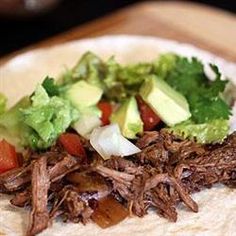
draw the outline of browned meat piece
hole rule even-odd
[[[162,216],[173,222],[176,222],[177,220],[177,213],[175,207],[176,203],[174,199],[171,198],[171,196],[169,196],[166,186],[164,184],[160,184],[159,186],[151,190],[146,192],[146,194],[145,198],[151,206],[156,208],[157,209],[157,213]]]
[[[182,140],[164,130],[159,132],[155,131],[149,132],[145,132],[143,136],[137,141],[137,145],[142,149],[142,152],[137,154],[136,157],[140,160],[141,164],[150,164],[158,169],[162,172],[166,172],[166,168],[167,164],[174,164],[181,160],[183,160],[186,158],[192,158],[196,156],[205,152],[204,148],[198,144],[194,142],[186,140]]]
[[[129,174],[134,174],[136,175],[141,173],[142,171],[142,167],[137,165],[133,162],[122,157],[118,157],[114,156],[107,160],[104,164],[106,167],[119,171],[125,172]]]
[[[23,187],[29,182],[30,182],[31,178],[30,174],[31,170],[31,163],[30,165],[21,167],[16,169],[11,170],[0,175],[0,192],[9,193],[7,192],[12,192],[18,190]]]
[[[118,171],[117,171],[100,165],[95,167],[95,171],[96,171],[100,174],[105,177],[108,177],[112,179],[117,181],[117,182],[129,184],[135,177],[134,175],[133,175]]]
[[[12,198],[10,202],[12,203],[10,204],[12,204],[19,207],[23,207],[29,204],[31,199],[31,191],[28,189],[27,189],[22,192],[17,193],[14,197],[15,198]]]
[[[68,155],[63,148],[62,148],[58,145],[56,146],[52,146],[48,151],[44,153],[44,156],[47,157],[47,161],[48,165],[54,165],[63,158],[67,155]],[[39,159],[42,155],[42,153],[38,153],[34,151],[31,151],[28,158],[32,159],[30,160],[35,160]]]
[[[224,181],[225,185],[226,184],[230,187],[235,187],[236,189],[236,170],[233,170],[231,173],[230,180]]]
[[[103,165],[104,161],[102,157],[97,153],[96,152],[92,152],[91,155],[88,156],[88,160],[91,167],[93,166],[102,165]]]
[[[85,210],[87,206],[86,206],[85,202],[83,202],[80,198],[79,194],[77,192],[70,190],[65,194],[67,194],[67,198],[66,196],[64,203],[64,207],[66,208],[66,214],[68,218],[68,220],[75,222],[79,222],[82,214]]]
[[[181,185],[175,178],[168,176],[168,174],[157,174],[157,175],[152,177],[146,181],[145,185],[144,190],[147,191],[155,187],[160,183],[164,183],[170,185],[176,190],[183,201],[192,211],[196,212],[198,211],[198,207],[196,203],[183,188]]]
[[[105,197],[111,193],[112,189],[108,182],[105,179],[105,178],[98,174],[94,172],[89,172],[83,171],[85,172],[75,172],[71,173],[66,176],[66,179],[76,187],[76,192],[81,193],[81,197],[83,198],[87,198],[87,196],[86,195],[91,194],[90,198],[93,198],[97,200],[102,198]],[[83,193],[86,193],[84,197]]]
[[[56,163],[55,164],[55,165],[50,168],[49,171],[50,180],[53,182],[64,177],[66,174],[71,172],[78,168],[79,168],[80,164],[78,164],[79,160],[79,158],[68,155],[66,156]]]
[[[137,140],[136,145],[137,146],[141,149],[145,148],[145,147],[149,146],[153,143],[156,143],[160,137],[160,133],[156,131],[146,131],[148,132],[144,132],[143,136]]]
[[[48,195],[49,183],[50,185],[49,179],[49,175],[47,169],[47,161],[46,157],[43,156],[37,160],[33,165],[32,170],[32,208],[30,222],[28,229],[27,235],[34,235],[39,233],[48,227],[49,218],[49,214],[47,209]]]
[[[122,171],[128,168],[137,168],[137,164],[136,166],[133,162],[121,157],[114,156],[112,157],[105,162],[105,166],[109,168],[116,169],[114,170]]]
[[[162,143],[157,143],[159,144],[153,144],[144,148],[137,156],[142,164],[150,164],[160,170],[162,170],[165,164],[169,162],[169,154],[168,150],[166,150]]]
[[[190,192],[197,191],[204,187],[208,187],[215,183],[225,183],[229,184],[235,180],[236,160],[236,139],[234,134],[230,135],[233,139],[228,142],[225,141],[222,145],[216,145],[214,149],[211,147],[212,150],[207,152],[192,159],[185,160],[177,164],[174,171],[175,176],[182,181]]]
[[[20,168],[11,170],[0,175],[0,192],[8,193],[9,192],[13,192],[22,188],[28,184],[31,180],[31,171],[33,162],[27,166],[21,167]],[[80,164],[78,164],[78,158],[71,156],[68,156],[68,155],[58,161],[52,166],[50,166],[49,171],[50,179],[54,182],[62,178],[68,173],[72,172],[80,167]]]
[[[87,201],[84,201],[81,196],[80,193],[77,192],[75,187],[68,185],[69,186],[65,186],[63,190],[59,193],[56,199],[57,202],[54,205],[51,211],[50,216],[52,219],[56,216],[62,214],[64,215],[64,219],[67,220],[71,221],[75,223],[81,222],[85,224],[90,220],[91,215],[93,212],[92,208],[88,205],[88,199],[86,199]]]

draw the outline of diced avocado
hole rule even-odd
[[[66,98],[79,110],[84,108],[87,107],[95,105],[99,101],[101,97],[103,92],[102,89],[96,86],[90,84],[85,81],[79,81],[72,85],[66,92]]]
[[[192,116],[189,110],[189,106],[187,101],[184,96],[179,93],[172,88],[163,80],[155,76],[149,76],[145,81],[140,90],[140,95],[144,100],[153,110],[161,119],[164,122],[169,126],[172,126],[186,120]]]
[[[142,133],[143,129],[143,123],[140,117],[136,100],[133,96],[125,101],[111,117],[111,122],[113,123],[117,123],[121,129],[122,135],[126,137],[131,139],[136,138],[137,133]]]

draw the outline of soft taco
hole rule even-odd
[[[23,97],[29,95],[28,99],[19,110],[24,115],[25,123],[22,127],[8,136],[5,132],[8,126],[15,126],[10,117],[0,115],[0,137],[6,139],[8,148],[14,144],[21,155],[16,156],[18,161],[24,159],[24,165],[0,174],[0,235],[33,235],[39,233],[43,235],[147,235],[233,235],[236,230],[236,101],[236,65],[189,45],[185,45],[171,41],[148,37],[124,36],[107,36],[98,38],[76,41],[49,48],[37,50],[17,56],[0,67],[0,92],[6,94],[8,99],[7,106],[11,107]],[[206,119],[195,109],[193,116],[193,108],[196,103],[192,84],[181,88],[182,81],[175,82],[177,69],[166,82],[158,78],[167,76],[172,66],[176,66],[176,60],[179,66],[186,64],[187,69],[195,68],[181,78],[186,79],[191,76],[198,79],[200,71],[211,81],[216,81],[213,90],[212,82],[206,82],[201,91],[203,96],[209,92],[215,99],[205,99],[209,102],[219,101],[212,111],[215,115],[214,119],[209,115]],[[48,132],[52,127],[51,123],[40,120],[42,112],[54,117],[53,132]],[[142,116],[147,109],[143,104],[147,104],[152,108],[151,121]],[[160,110],[161,104],[154,106],[152,97],[164,100],[164,106]],[[206,103],[201,111],[210,114],[212,103]],[[106,77],[105,85],[96,79],[100,76],[103,78],[108,69],[110,75]],[[100,113],[104,111],[104,105],[111,116],[109,120]],[[95,70],[100,58],[108,63]],[[113,111],[106,108],[107,100],[111,101]],[[79,66],[70,70],[82,55]],[[18,133],[26,132],[27,136],[19,136],[25,141],[19,140]],[[122,83],[113,78],[118,75],[124,79]],[[108,99],[104,102],[97,105],[103,95]],[[172,111],[171,115],[166,116],[166,106]],[[44,76],[52,76],[58,78],[58,85],[52,78]],[[97,184],[102,188],[101,192],[96,190]],[[140,116],[133,104],[139,107]],[[81,147],[74,141],[79,138]],[[160,64],[161,53],[165,57]],[[136,77],[136,81],[141,80],[140,85],[132,79]],[[231,80],[226,85],[223,79]],[[86,183],[81,187],[82,178]],[[76,139],[68,139],[68,134]],[[59,93],[64,95],[56,99]],[[57,127],[63,123],[63,129]],[[203,61],[203,68],[198,60]],[[41,111],[37,114],[35,107]],[[157,78],[152,74],[159,73]],[[56,168],[59,161],[60,169]],[[57,104],[52,109],[51,104]],[[128,122],[125,117],[131,117]],[[90,70],[89,77],[86,70]]]

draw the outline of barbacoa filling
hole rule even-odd
[[[87,155],[86,159],[71,156],[58,144],[46,152],[37,153],[32,151],[28,151],[28,161],[21,167],[0,175],[0,192],[15,195],[11,200],[11,204],[20,207],[31,205],[31,216],[28,228],[27,235],[34,235],[46,229],[55,217],[60,217],[65,221],[80,222],[84,224],[93,221],[103,228],[117,224],[129,215],[144,216],[151,207],[157,214],[173,222],[177,221],[177,214],[176,207],[179,202],[183,202],[185,206],[194,212],[198,212],[198,204],[191,198],[190,194],[210,187],[214,184],[219,183],[232,187],[236,187],[236,132],[228,136],[222,144],[208,145],[200,145],[192,141],[182,139],[164,130],[158,131],[146,132],[137,140],[136,144],[142,151],[135,155],[124,158],[116,156],[104,161],[85,140],[83,145]]]

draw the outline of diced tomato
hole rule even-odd
[[[76,134],[70,133],[63,133],[65,134],[61,134],[59,138],[59,141],[61,144],[70,155],[76,156],[84,158],[86,158],[86,153],[84,148],[82,144],[81,143],[80,137]]]
[[[160,119],[154,112],[150,107],[140,96],[136,96],[137,104],[138,102],[138,107],[140,112],[141,118],[144,124],[144,131],[148,131],[153,130],[156,125],[161,121]]]
[[[102,111],[102,115],[101,120],[103,125],[108,125],[110,123],[109,119],[112,112],[112,107],[110,103],[106,102],[99,102],[97,105],[98,108]]]
[[[19,167],[18,159],[16,151],[14,146],[8,143],[7,141],[3,139],[3,140],[0,141],[0,173],[2,173],[9,170]]]

